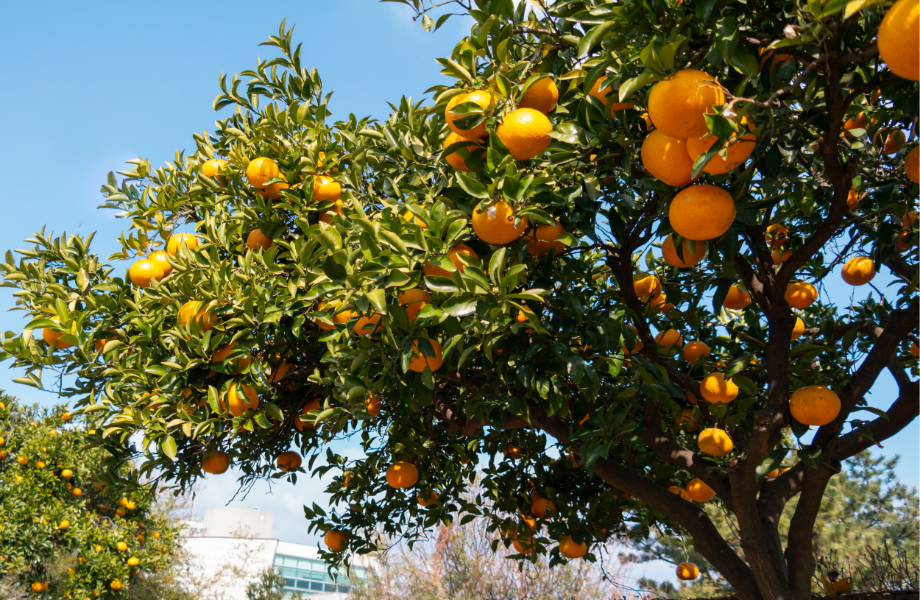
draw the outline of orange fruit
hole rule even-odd
[[[814,285],[806,282],[795,282],[788,285],[784,297],[788,304],[794,308],[801,309],[806,308],[815,302],[818,297],[818,292]]]
[[[211,159],[204,162],[201,166],[201,172],[204,177],[212,177],[217,178],[220,169],[226,166],[227,161],[223,159]]]
[[[679,332],[673,329],[669,329],[658,333],[655,338],[657,345],[665,349],[668,349],[675,345],[682,346],[683,342],[683,338]]]
[[[341,305],[341,302],[331,302],[326,309],[326,302],[320,302],[317,307],[317,311],[321,312],[334,313],[329,315],[330,320],[336,324],[343,323],[347,323],[352,317],[356,316],[354,312],[349,310],[340,311],[336,313]],[[333,329],[335,325],[330,325],[318,319],[314,321],[321,329],[328,331]]]
[[[662,293],[657,296],[651,299],[649,305],[650,307],[655,309],[659,312],[666,312],[671,310],[674,308],[674,304],[666,302],[667,295]]]
[[[734,221],[736,212],[733,198],[728,192],[718,187],[706,184],[696,184],[688,187],[679,192],[672,201],[669,210],[669,221],[675,232],[685,238],[698,241],[716,239],[726,232]]]
[[[329,224],[333,223],[333,217],[331,213],[340,215],[344,215],[343,209],[344,205],[343,201],[340,199],[334,200],[334,206],[327,210],[320,211],[318,217],[319,221]]]
[[[206,456],[201,465],[202,470],[211,474],[221,474],[227,471],[230,463],[228,453],[217,451]]]
[[[723,457],[729,454],[733,449],[733,443],[729,435],[723,430],[712,428],[706,428],[698,435],[698,446],[701,452],[718,457]]]
[[[700,391],[704,398],[711,403],[726,403],[730,402],[736,398],[739,392],[738,386],[733,383],[731,379],[725,380],[723,373],[714,373],[705,377],[700,384]]]
[[[300,416],[295,417],[294,423],[298,431],[303,431],[304,428],[316,430],[318,426],[301,419],[301,416],[305,416],[310,412],[315,411],[320,409],[320,403],[319,399],[314,399],[309,401],[305,404],[300,412]]]
[[[203,333],[212,329],[217,320],[207,309],[202,308],[204,303],[200,301],[190,301],[182,305],[178,312],[178,317],[179,321],[183,327],[191,327],[192,319]]]
[[[347,532],[336,530],[329,530],[324,536],[324,542],[331,551],[336,552],[346,551],[348,542],[347,539]]]
[[[609,85],[602,90],[600,89],[605,77],[599,77],[594,83],[589,93],[607,106],[607,97],[612,89]],[[611,102],[607,107],[608,113],[611,118],[615,112],[632,108],[634,107],[634,103],[627,103]],[[616,95],[618,99],[618,92]]]
[[[496,132],[499,138],[515,160],[529,160],[543,153],[552,142],[552,138],[548,135],[553,127],[549,119],[542,113],[536,110],[528,108],[520,108],[504,116],[502,123],[498,126]]]
[[[779,223],[775,223],[768,226],[765,233],[765,241],[771,246],[775,248],[783,245],[789,242],[788,230],[785,225]]]
[[[138,566],[140,561],[139,560],[139,559],[135,557],[132,557],[128,559],[127,564],[130,566]]]
[[[486,151],[484,147],[477,143],[476,140],[465,138],[452,131],[445,140],[443,148],[446,150],[450,145],[464,141],[471,141],[465,148],[471,155],[475,152],[481,155],[485,155]],[[455,152],[444,156],[446,162],[455,169],[470,173],[471,169],[465,165],[465,159]]]
[[[55,345],[56,349],[66,349],[72,347],[72,343],[67,342],[60,340],[66,333],[55,331],[51,329],[44,328],[42,331],[42,337],[46,344],[50,346]],[[74,320],[71,325],[70,331],[72,335],[76,335],[76,323]],[[60,324],[60,317],[54,316],[49,319],[56,323]]]
[[[555,515],[556,509],[555,504],[549,499],[543,497],[539,497],[535,499],[532,499],[531,512],[536,518],[546,518],[547,514]]]
[[[319,175],[314,178],[312,200],[315,202],[328,201],[334,201],[339,199],[341,195],[341,184],[330,177]]]
[[[156,251],[148,255],[147,259],[159,266],[163,273],[163,277],[170,275],[174,268],[169,263],[167,258],[168,254],[164,251],[160,250],[161,251]]]
[[[683,258],[679,258],[676,246],[674,242],[673,235],[669,235],[664,241],[662,245],[662,255],[665,260],[670,266],[678,268],[687,268],[696,265],[705,257],[707,250],[707,244],[704,242],[694,242],[691,240],[684,240],[682,243],[682,250]],[[688,242],[692,243],[695,247],[695,251],[691,253]]]
[[[260,401],[257,393],[253,388],[246,384],[241,384],[233,383],[227,390],[228,409],[231,414],[237,417],[241,416],[247,410],[254,410],[258,408]]]
[[[915,183],[920,183],[920,147],[916,146],[909,151],[905,158],[905,162],[904,166],[905,172],[909,179]]]
[[[370,315],[359,317],[353,327],[353,330],[356,335],[369,335],[379,330],[378,324],[381,318],[380,314],[376,312],[372,312]]]
[[[372,416],[378,416],[380,412],[381,408],[381,404],[379,398],[376,394],[369,394],[364,403],[366,412]]]
[[[915,0],[899,0],[889,8],[879,28],[877,44],[879,53],[891,71],[900,77],[912,81],[920,81],[920,4]]]
[[[437,340],[428,338],[434,351],[434,357],[424,356],[418,348],[418,341],[413,341],[412,348],[412,357],[410,362],[409,369],[415,372],[422,373],[427,366],[433,372],[438,370],[443,363],[442,356],[442,349],[441,345]]]
[[[72,470],[68,469],[64,469],[61,473],[61,477],[66,480],[68,480],[72,478],[73,474]]]
[[[524,453],[520,446],[513,443],[508,444],[504,452],[506,456],[512,459],[519,459],[523,457]]]
[[[166,252],[171,256],[176,256],[183,244],[185,245],[187,249],[191,250],[199,245],[197,237],[192,234],[184,233],[180,233],[170,237],[167,246]]]
[[[684,500],[689,501],[691,500],[689,496],[685,490],[679,486],[669,486],[667,490],[673,493],[673,494],[678,495]]]
[[[267,185],[261,190],[257,190],[257,193],[265,199],[274,200],[278,200],[282,198],[281,190],[290,188],[284,173],[277,175],[285,181],[272,183]]]
[[[253,187],[260,188],[265,188],[265,182],[272,178],[279,176],[280,172],[279,168],[276,162],[270,158],[264,157],[259,157],[250,161],[246,170],[246,176],[248,181]]]
[[[861,111],[857,114],[851,117],[844,123],[844,127],[847,131],[847,135],[851,135],[848,132],[853,129],[865,129],[866,123],[866,117],[865,113]]]
[[[146,259],[141,259],[132,264],[129,270],[129,277],[134,285],[143,288],[147,288],[151,286],[153,279],[158,281],[164,277],[163,271],[158,261]]]
[[[463,118],[463,115],[454,115],[450,111],[458,105],[471,102],[477,104],[485,110],[492,104],[492,97],[490,93],[485,91],[474,91],[467,94],[462,94],[452,97],[449,101],[445,110],[445,120],[452,131],[468,139],[475,139],[485,137],[487,134],[485,120],[470,130],[461,130],[453,121]]]
[[[686,492],[692,501],[704,503],[710,501],[715,496],[715,492],[706,484],[701,480],[697,478],[693,478],[686,486]]]
[[[118,339],[116,335],[112,337],[108,337],[93,341],[94,348],[97,352],[101,352],[109,341],[114,341]]]
[[[756,136],[752,133],[746,133],[739,138],[737,133],[727,140],[725,160],[721,156],[721,151],[712,157],[708,163],[702,168],[703,172],[711,174],[724,174],[744,164],[750,156],[756,146]],[[687,139],[686,146],[691,162],[695,161],[701,155],[709,151],[717,140],[717,136],[710,135],[703,137],[691,137]],[[742,127],[746,121],[742,119]]]
[[[438,495],[433,491],[428,495],[427,500],[421,493],[417,497],[417,501],[419,505],[423,507],[427,507],[437,503]]]
[[[267,250],[272,247],[273,240],[262,233],[261,229],[254,229],[247,235],[246,245],[249,250],[255,250],[260,247],[263,250]]]
[[[655,178],[670,186],[679,187],[688,185],[693,181],[691,177],[693,162],[688,152],[687,140],[666,135],[660,129],[656,129],[647,135],[641,147],[641,158],[643,167]]]
[[[122,585],[120,581],[116,580],[113,580],[110,584],[111,589],[118,591],[118,590],[122,589]]]
[[[280,470],[287,472],[299,468],[302,463],[302,458],[297,452],[287,451],[280,454],[276,459],[276,464]]]
[[[556,84],[551,77],[545,77],[531,84],[518,103],[518,108],[528,108],[536,110],[544,114],[548,114],[554,110],[558,102],[559,96],[559,90]]]
[[[431,296],[426,292],[420,289],[414,288],[415,289],[406,290],[398,293],[397,299],[400,306],[406,306],[406,310],[409,323],[413,322],[419,311],[431,302]]]
[[[623,350],[624,354],[630,354],[638,352],[643,349],[643,342],[639,338],[637,330],[634,326],[629,325],[625,326],[635,334],[636,342],[633,348],[630,350],[623,346]]]
[[[874,262],[871,258],[863,256],[858,256],[852,258],[845,263],[842,272],[842,277],[845,282],[853,286],[860,286],[870,282],[875,277]]]
[[[571,559],[581,558],[587,551],[587,547],[586,543],[576,543],[571,536],[565,536],[559,543],[559,552],[565,557]]]
[[[653,88],[648,99],[648,111],[651,119],[655,126],[669,136],[676,138],[699,137],[709,132],[704,115],[708,112],[712,113],[712,106],[725,104],[725,96],[721,87],[714,78],[703,72],[692,69],[677,71],[672,77],[659,81]]]
[[[557,221],[552,225],[539,225],[536,229],[534,236],[536,240],[547,242],[554,241],[565,234],[566,232],[565,228]]]
[[[804,334],[805,325],[801,318],[796,317],[796,322],[792,331],[791,341],[795,341]]]
[[[677,418],[676,424],[682,431],[693,432],[699,428],[696,419],[691,418],[693,409],[688,408],[681,411],[681,417]]]
[[[76,487],[71,490],[71,495],[75,497],[78,497],[82,495],[82,491],[81,488],[76,488]]]
[[[880,129],[873,138],[873,143],[878,144],[881,137],[885,135],[880,154],[887,155],[896,154],[903,146],[905,142],[905,137],[904,132],[898,129]]]
[[[520,538],[514,538],[512,541],[513,546],[518,553],[523,554],[530,554],[533,550],[533,536],[527,536]]]
[[[472,218],[472,227],[476,235],[482,240],[490,244],[503,245],[514,241],[522,235],[527,226],[527,217],[522,217],[518,226],[514,226],[515,218],[515,211],[503,200],[499,200],[484,210],[478,205],[474,211]]]
[[[751,299],[750,294],[736,285],[732,285],[729,289],[724,301],[723,306],[726,308],[734,310],[740,310],[746,308],[750,303]]]
[[[792,415],[797,421],[805,425],[814,426],[822,426],[832,422],[839,414],[841,407],[840,399],[837,394],[825,386],[814,385],[800,388],[793,393],[789,401],[789,408]]]
[[[448,253],[448,258],[452,261],[456,268],[463,274],[465,266],[457,257],[458,253],[475,258],[479,258],[477,253],[471,248],[465,244],[460,243],[453,246]],[[439,267],[426,263],[423,267],[424,273],[428,276],[437,276],[450,277],[450,272]]]
[[[662,288],[660,281],[654,274],[640,272],[633,274],[634,290],[637,296],[641,299],[658,296],[661,292]]]
[[[238,345],[237,342],[232,342],[221,347],[212,355],[211,360],[212,363],[220,363],[226,360],[229,355],[233,352],[234,348]],[[251,362],[251,358],[248,354],[247,356],[235,359],[231,365],[234,370],[233,370],[232,374],[237,374],[248,366]],[[191,391],[186,396],[190,395]]]
[[[676,572],[678,579],[687,581],[696,579],[700,574],[698,567],[692,563],[685,562],[678,565]]]
[[[386,480],[389,486],[396,489],[406,488],[415,485],[418,479],[418,470],[412,463],[399,461],[395,463],[388,468],[386,474]]]
[[[566,248],[565,244],[555,240],[547,242],[538,240],[528,235],[526,238],[528,245],[527,250],[528,254],[537,257],[547,254],[554,251],[557,256]]]
[[[707,344],[698,341],[694,341],[686,344],[683,349],[685,359],[692,364],[696,362],[697,358],[701,356],[708,356],[711,351]]]
[[[847,200],[847,208],[854,209],[858,205],[860,198],[860,194],[855,188],[851,188],[848,193]]]
[[[116,545],[116,549],[119,551],[126,551],[127,549],[127,544],[124,542],[117,542]]]
[[[58,525],[58,529],[64,530],[68,529],[70,524],[68,520],[61,520]]]
[[[646,131],[651,131],[655,128],[649,116],[648,112],[643,112],[640,116],[643,120],[645,124]]]

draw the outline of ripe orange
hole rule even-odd
[[[483,210],[481,205],[474,210],[472,218],[472,227],[476,235],[485,242],[498,245],[507,244],[519,238],[527,227],[527,217],[521,217],[519,226],[514,227],[515,211],[504,200],[500,200]]]
[[[378,416],[380,412],[381,408],[381,404],[379,398],[376,394],[370,393],[364,402],[366,412],[372,416]]]
[[[66,480],[72,479],[73,475],[73,474],[72,470],[68,469],[64,469],[61,473],[61,477]]]
[[[642,350],[643,346],[643,342],[639,338],[637,330],[634,326],[626,325],[627,329],[629,329],[635,334],[636,342],[634,346],[631,350],[627,349],[624,344],[623,349],[624,354],[630,354],[638,352]]]
[[[667,490],[673,493],[673,494],[678,495],[684,500],[691,501],[690,497],[684,489],[679,486],[669,486]]]
[[[556,241],[545,242],[535,239],[529,235],[525,238],[528,244],[527,251],[531,256],[539,257],[548,253],[555,251],[555,255],[559,255],[567,247],[562,242]]]
[[[226,166],[227,161],[223,159],[211,159],[204,162],[201,167],[201,172],[204,177],[212,177],[217,178],[220,169]]]
[[[65,333],[60,332],[45,328],[42,331],[42,337],[46,344],[50,346],[55,345],[56,349],[66,349],[72,347],[73,343],[66,342],[61,340]],[[71,325],[71,334],[76,335],[76,323],[74,320]],[[54,316],[49,319],[55,323],[60,323],[60,317]]]
[[[792,415],[798,422],[811,426],[823,426],[833,421],[839,413],[841,408],[840,400],[837,394],[825,386],[815,385],[800,388],[793,393],[789,401],[789,408]]]
[[[842,270],[842,277],[845,282],[853,286],[860,286],[870,282],[875,276],[874,262],[871,258],[863,256],[856,256],[847,261]]]
[[[713,77],[703,72],[692,69],[680,70],[671,77],[658,82],[651,91],[648,102],[648,111],[651,119],[655,126],[671,137],[680,138],[700,137],[709,131],[704,116],[707,112],[712,112],[712,106],[725,104],[725,96],[721,87]]]
[[[68,520],[61,520],[58,525],[58,529],[64,530],[68,529],[70,524]]]
[[[475,152],[482,156],[486,152],[485,148],[472,139],[469,140],[452,131],[445,140],[443,147],[446,150],[450,145],[467,140],[471,143],[464,148],[472,155]],[[465,159],[455,152],[444,156],[446,162],[455,169],[470,173],[471,169],[465,165]]]
[[[275,201],[282,198],[281,190],[290,188],[285,175],[282,173],[278,175],[283,181],[266,185],[263,190],[257,190],[257,193],[264,198]]]
[[[844,127],[846,131],[847,135],[851,135],[848,130],[857,129],[865,129],[866,125],[866,116],[864,112],[860,111],[859,113],[851,117],[844,123]]]
[[[512,541],[513,546],[518,553],[526,555],[531,553],[533,550],[533,536],[526,536],[524,537],[515,537]]]
[[[71,489],[71,495],[75,497],[78,497],[82,495],[82,491],[81,488],[74,487],[76,488]]]
[[[696,420],[692,418],[692,409],[688,408],[681,411],[681,417],[677,418],[676,424],[682,431],[693,432],[699,428]]]
[[[35,582],[31,584],[31,590],[36,593],[41,592],[44,590],[44,584],[41,582]]]
[[[287,472],[298,468],[301,466],[302,462],[301,456],[296,452],[291,451],[287,451],[280,454],[276,459],[276,464],[280,470]]]
[[[260,247],[263,250],[267,250],[272,247],[273,240],[262,233],[261,229],[253,229],[247,237],[246,245],[249,250],[255,250]]]
[[[860,194],[855,188],[851,188],[848,193],[847,199],[846,203],[848,208],[853,209],[858,205],[860,198]]]
[[[697,358],[701,356],[708,356],[711,351],[707,344],[697,341],[693,341],[685,345],[683,349],[685,359],[692,364],[696,362]]]
[[[788,285],[784,297],[788,304],[794,308],[801,309],[806,308],[815,302],[818,297],[818,292],[814,285],[806,282],[795,282]]]
[[[726,232],[734,221],[736,212],[733,198],[726,190],[707,184],[696,184],[688,187],[679,192],[672,201],[669,210],[669,221],[675,232],[685,238],[698,241],[716,239]]]
[[[230,462],[228,453],[217,451],[206,456],[201,465],[202,470],[208,473],[217,475],[222,474],[228,470]]]
[[[670,186],[679,187],[689,185],[692,180],[691,176],[693,161],[688,153],[687,140],[666,135],[660,129],[656,129],[647,135],[641,147],[641,158],[643,166],[652,176]]]
[[[436,493],[432,491],[428,496],[426,500],[422,494],[417,495],[417,503],[423,507],[427,507],[431,505],[436,504],[438,497]]]
[[[127,544],[124,542],[117,542],[116,544],[116,548],[118,551],[122,551],[122,552],[127,550]]]
[[[657,310],[657,312],[668,312],[674,308],[674,304],[667,302],[666,303],[667,295],[662,292],[661,294],[651,299],[649,303],[650,307]]]
[[[453,246],[448,253],[448,258],[452,261],[456,268],[463,274],[465,266],[457,257],[458,253],[475,258],[479,258],[477,253],[471,248],[465,244],[460,243]],[[439,267],[426,263],[423,267],[424,273],[428,276],[437,276],[450,277],[450,272]]]
[[[226,360],[238,344],[235,342],[231,342],[218,349],[211,357],[211,363],[221,363]],[[251,361],[251,356],[247,355],[248,356],[235,359],[231,364],[232,370],[233,368],[232,374],[237,374],[248,366]],[[186,397],[191,394],[190,390]]]
[[[301,416],[305,417],[310,412],[319,410],[321,405],[319,399],[314,399],[307,402],[302,409],[299,416],[295,418],[294,423],[299,432],[304,430],[304,428],[315,430],[319,427],[318,426],[306,421],[302,420]]]
[[[725,380],[723,373],[713,373],[705,377],[700,384],[700,391],[704,398],[711,403],[726,403],[730,402],[736,398],[739,392],[738,386],[733,383],[731,379]]]
[[[543,153],[552,142],[552,138],[548,135],[552,130],[552,123],[544,114],[536,110],[528,108],[520,108],[504,116],[502,123],[498,126],[496,132],[500,140],[507,148],[515,160],[529,160]]]
[[[715,496],[715,492],[706,484],[701,480],[697,478],[693,478],[686,486],[686,492],[692,501],[704,503],[710,501]]]
[[[536,110],[544,114],[548,114],[554,110],[558,102],[559,96],[559,90],[556,84],[551,77],[544,77],[531,85],[521,98],[518,104],[518,108],[528,108]]]
[[[179,321],[183,327],[191,327],[190,323],[194,320],[195,325],[203,332],[211,330],[217,321],[216,317],[210,314],[208,310],[203,307],[204,303],[200,301],[192,301],[184,303],[178,312],[178,317]]]
[[[381,318],[380,313],[373,312],[368,315],[359,317],[353,327],[353,330],[356,335],[370,335],[379,330],[378,324]]]
[[[733,449],[733,443],[729,435],[723,430],[712,428],[706,428],[698,435],[698,445],[701,452],[718,457],[723,457],[729,454]]]
[[[130,566],[138,566],[140,561],[137,557],[130,557],[126,563]]]
[[[565,228],[557,221],[552,225],[541,225],[537,226],[534,236],[536,240],[547,242],[554,241],[565,234],[566,232]]]
[[[903,146],[905,142],[905,137],[904,132],[898,129],[880,129],[873,138],[873,143],[878,145],[880,138],[884,135],[884,142],[880,151],[881,154],[886,155],[896,154]]]
[[[474,91],[467,94],[460,94],[450,99],[445,110],[445,120],[452,131],[468,139],[475,139],[485,137],[487,134],[485,120],[470,130],[461,130],[453,121],[464,117],[461,115],[454,115],[450,111],[460,104],[472,102],[478,105],[484,109],[488,109],[492,102],[492,97],[490,93],[485,91]]]
[[[409,323],[413,322],[419,311],[431,302],[431,296],[426,292],[418,288],[414,288],[397,293],[398,303],[401,307],[405,305]]]
[[[606,77],[599,77],[594,83],[589,93],[607,106],[607,97],[612,90],[612,89],[609,85],[602,90],[599,88]],[[611,102],[607,107],[609,116],[612,118],[615,112],[632,108],[634,107],[634,103],[627,103]],[[618,92],[615,96],[618,98]]]
[[[695,580],[699,575],[699,570],[697,566],[692,563],[685,562],[678,565],[676,572],[678,579],[683,580]]]
[[[184,244],[187,249],[191,250],[199,245],[197,237],[192,234],[184,233],[180,233],[170,237],[167,245],[166,252],[171,256],[175,256],[179,251],[181,246]]]
[[[712,157],[702,171],[711,174],[724,174],[744,164],[750,156],[756,146],[756,136],[752,133],[746,133],[739,138],[737,133],[732,136],[727,143],[725,160],[721,156],[721,151]],[[692,162],[702,155],[709,151],[717,140],[717,136],[710,135],[703,137],[689,137],[686,142],[687,151]]]
[[[346,550],[348,544],[346,532],[337,530],[329,530],[324,536],[324,542],[331,551],[336,552],[340,552]]]
[[[726,308],[734,310],[740,310],[745,308],[750,304],[751,298],[749,293],[736,285],[732,285],[729,290],[725,298],[723,305]]]
[[[147,288],[151,286],[153,279],[158,281],[164,277],[164,273],[158,261],[145,259],[141,259],[132,264],[129,270],[129,277],[133,284],[142,288]]]
[[[257,393],[253,388],[246,384],[241,384],[233,383],[227,390],[228,409],[231,414],[237,417],[241,416],[247,410],[254,410],[258,408],[260,401]]]
[[[555,504],[547,498],[543,497],[538,497],[534,500],[532,497],[531,512],[536,518],[546,518],[547,514],[553,515],[556,511]]]
[[[909,179],[915,183],[920,183],[920,147],[916,146],[909,151],[905,158],[905,162],[904,166],[905,172]]]
[[[412,463],[400,461],[395,463],[388,468],[386,474],[386,480],[389,486],[396,489],[406,488],[415,485],[418,479],[418,470]]]
[[[247,179],[252,186],[258,188],[265,188],[265,182],[272,178],[279,176],[280,171],[276,162],[270,158],[264,157],[258,157],[249,162],[246,172]]]
[[[768,226],[765,233],[765,241],[771,246],[775,248],[783,245],[789,242],[788,229],[782,223],[775,223]]]
[[[565,536],[559,543],[559,552],[565,557],[571,559],[581,558],[587,551],[587,544],[583,542],[579,544],[575,542],[571,536]]]
[[[664,349],[668,349],[675,345],[679,346],[683,346],[683,339],[680,333],[673,329],[669,329],[658,333],[655,338],[658,345]]]
[[[683,260],[679,257],[675,243],[674,243],[673,234],[666,237],[662,245],[662,255],[665,260],[670,266],[678,268],[687,268],[696,265],[705,257],[708,245],[704,242],[694,242],[691,240],[683,240],[682,247]],[[694,253],[689,250],[691,242],[695,247]]]
[[[348,309],[337,312],[342,302],[335,301],[329,303],[328,307],[326,302],[320,302],[317,307],[317,311],[331,313],[329,317],[332,322],[336,324],[342,323],[346,323],[357,314]],[[334,325],[330,325],[317,319],[315,322],[321,329],[328,331],[334,329]]]
[[[914,81],[920,81],[920,6],[916,0],[898,0],[887,12],[879,28],[877,44],[879,53],[892,72],[902,78]]]
[[[333,218],[332,213],[340,215],[344,215],[343,209],[344,205],[343,201],[340,199],[336,199],[333,207],[327,210],[320,211],[318,217],[319,221],[329,224],[333,223]]]
[[[312,200],[315,202],[328,201],[334,201],[339,199],[341,195],[341,184],[330,177],[319,175],[314,178]]]
[[[170,265],[167,258],[168,254],[164,251],[160,250],[161,251],[156,251],[148,255],[147,260],[156,263],[162,271],[164,277],[170,275],[173,269],[172,265]]]
[[[429,357],[422,354],[418,349],[418,341],[413,341],[412,348],[412,357],[410,362],[409,369],[415,372],[422,373],[427,366],[433,372],[438,370],[443,363],[442,356],[442,348],[440,343],[436,339],[428,338],[434,352],[434,357]]]
[[[633,273],[634,290],[638,298],[644,299],[657,296],[662,292],[662,287],[659,279],[655,275],[642,272]]]
[[[796,322],[793,329],[791,337],[791,341],[795,341],[804,334],[805,325],[801,318],[796,317]]]
[[[116,580],[113,580],[110,584],[111,589],[117,591],[121,589],[122,589],[122,585],[120,581]]]

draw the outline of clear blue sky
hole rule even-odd
[[[336,90],[330,107],[337,117],[351,113],[386,118],[389,112],[386,101],[396,102],[403,94],[420,98],[427,87],[446,82],[433,58],[448,56],[455,42],[469,30],[462,19],[453,19],[432,35],[413,22],[408,7],[369,0],[305,1],[296,2],[202,2],[115,3],[20,2],[7,5],[0,26],[0,51],[5,93],[0,96],[0,113],[7,115],[0,152],[0,247],[0,251],[26,247],[22,240],[45,225],[49,231],[86,234],[98,230],[93,249],[105,258],[117,249],[114,240],[125,225],[110,211],[95,210],[102,200],[99,190],[107,172],[125,168],[124,161],[137,156],[151,159],[155,166],[172,159],[175,149],[192,148],[191,133],[213,128],[212,102],[218,91],[218,73],[232,74],[253,67],[257,56],[271,56],[271,50],[257,45],[276,32],[283,17],[296,26],[294,38],[303,44],[304,63],[319,69],[326,91]],[[301,530],[303,502],[322,499],[315,483],[304,479],[298,488],[280,484],[273,496],[249,498],[234,505],[262,507],[289,516],[292,531]],[[916,422],[885,445],[884,455],[901,454],[900,479],[917,486],[920,428]],[[0,388],[27,401],[54,402],[55,397],[11,382],[19,373],[0,366]],[[197,509],[221,505],[231,496],[231,474],[208,484]],[[21,331],[21,314],[3,312],[15,305],[8,288],[0,288],[0,331]],[[887,407],[897,391],[888,375],[873,390],[873,404]],[[851,289],[835,282],[829,290],[836,300],[850,295]]]

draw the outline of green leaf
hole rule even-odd
[[[506,252],[506,248],[503,247],[492,254],[489,263],[489,272],[492,282],[496,285],[500,284],[501,280],[501,275],[505,260]]]
[[[172,435],[166,435],[162,440],[162,441],[159,445],[160,448],[167,457],[174,461],[177,453],[177,444],[175,440]]]
[[[440,305],[440,310],[453,317],[461,317],[474,314],[479,300],[472,298],[464,298],[460,297],[449,299]]]
[[[461,188],[468,194],[476,198],[485,199],[489,199],[489,194],[485,186],[469,177],[463,173],[457,173],[457,181]]]
[[[367,294],[367,298],[377,311],[382,315],[387,315],[385,289],[377,288]]]
[[[662,79],[660,75],[652,71],[645,71],[639,75],[623,82],[619,89],[619,102],[622,103],[632,94],[637,90],[650,83],[656,82]]]

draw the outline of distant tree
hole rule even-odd
[[[295,592],[292,596],[285,596],[283,591],[284,579],[280,573],[271,567],[263,571],[260,575],[258,580],[249,584],[246,591],[246,600],[286,600],[303,598],[299,592]]]
[[[894,471],[899,459],[873,458],[867,451],[848,460],[839,476],[831,479],[817,518],[813,543],[820,572],[813,581],[813,590],[823,592],[820,577],[821,572],[831,580],[854,578],[853,590],[873,590],[905,587],[903,580],[909,579],[915,586],[920,576],[918,497],[916,488],[909,488],[896,479]],[[689,560],[699,566],[702,577],[691,584],[676,588],[669,582],[642,581],[643,585],[666,596],[687,598],[719,596],[731,593],[730,586],[695,549],[691,539],[667,534],[646,540],[637,539],[634,544],[640,551],[630,559],[635,562],[658,559],[677,564]],[[743,554],[736,522],[725,510],[716,505],[706,505],[707,513],[736,551]],[[783,513],[779,528],[784,543],[797,502],[793,499]],[[878,567],[879,560],[899,566],[886,568],[886,573],[880,575]],[[904,565],[909,565],[909,572],[901,572]],[[880,583],[880,577],[888,580]]]

